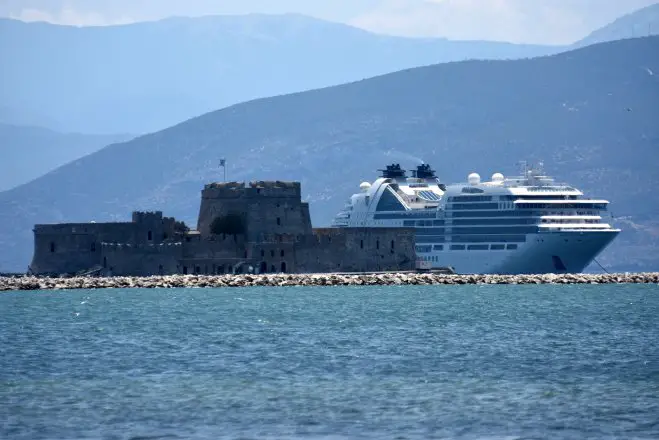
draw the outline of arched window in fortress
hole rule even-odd
[[[394,240],[391,240],[391,251],[394,251],[395,245],[395,244]]]
[[[50,252],[53,253],[55,252],[55,244],[56,243],[52,242],[50,244]]]
[[[277,220],[277,225],[281,225],[281,218],[279,217],[277,217],[276,222]]]
[[[267,273],[267,263],[265,262],[261,262],[260,265],[259,273]]]
[[[148,241],[152,241],[152,231],[148,231],[148,238],[147,236]]]
[[[276,269],[275,265],[271,265],[271,271],[272,273],[276,273]]]
[[[378,249],[379,251],[380,247],[380,242],[378,239],[376,242],[376,249]]]
[[[360,248],[363,249],[364,247],[364,241],[362,240],[360,240]]]
[[[282,262],[281,265],[281,271],[282,273],[286,273],[287,269],[287,267],[286,262]]]
[[[280,255],[280,257],[284,257],[285,253],[284,250],[281,250]]]

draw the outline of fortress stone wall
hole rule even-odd
[[[394,228],[338,228],[312,229],[309,205],[301,200],[301,187],[299,182],[260,181],[248,183],[213,183],[203,187],[196,231],[190,230],[183,224],[158,212],[133,212],[132,222],[40,225],[34,227],[35,249],[29,273],[55,275],[91,272],[106,275],[131,275],[135,276],[187,274],[262,273],[303,273],[413,270],[415,266],[414,229]]]

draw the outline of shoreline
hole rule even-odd
[[[509,275],[453,275],[426,273],[387,273],[365,274],[299,274],[245,275],[183,275],[140,277],[82,277],[56,278],[27,276],[13,277],[0,277],[0,291],[104,289],[113,288],[208,288],[312,286],[363,286],[418,285],[480,285],[493,284],[514,285],[537,284],[659,284],[659,272],[649,273],[602,274],[579,274]]]

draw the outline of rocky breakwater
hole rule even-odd
[[[96,277],[51,278],[41,277],[0,277],[0,291],[21,290],[55,290],[121,288],[197,288],[302,286],[369,286],[392,285],[449,285],[482,284],[618,284],[626,283],[641,284],[659,284],[659,273],[617,274],[573,274],[557,275],[553,274],[537,275],[451,275],[424,273],[381,273],[377,274],[291,274],[269,275],[227,275],[219,276],[185,275],[142,277],[112,277],[108,278]]]

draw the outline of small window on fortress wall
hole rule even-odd
[[[151,241],[152,239],[152,231],[148,231],[148,238],[147,236],[148,241]]]
[[[277,217],[277,225],[281,225],[281,218],[279,217]]]
[[[281,250],[280,255],[282,257],[284,257],[285,253],[284,250]]]
[[[376,249],[379,249],[380,247],[380,243],[378,239],[376,242]]]
[[[362,240],[360,240],[360,248],[363,249],[364,247],[364,241]]]
[[[55,252],[55,244],[56,243],[52,242],[50,244],[50,252],[53,253]]]
[[[96,250],[96,244],[97,243],[93,242],[91,244],[91,252],[95,252]]]
[[[394,240],[391,240],[391,250],[394,250],[395,246],[395,244]]]

